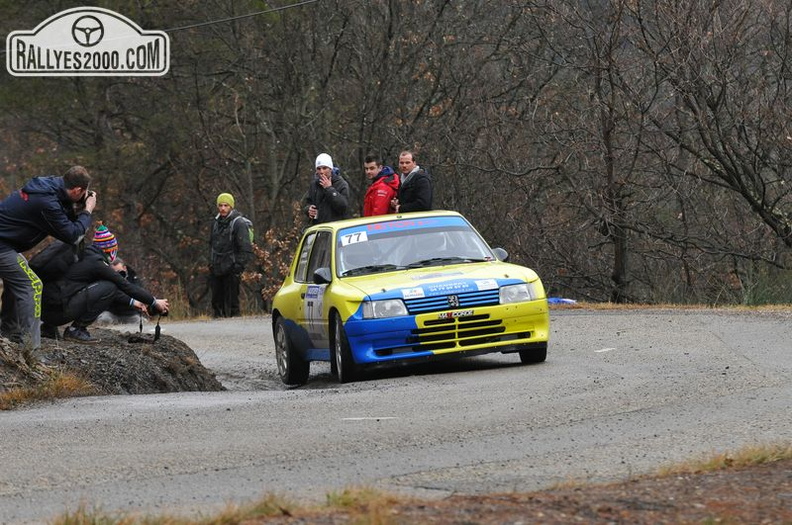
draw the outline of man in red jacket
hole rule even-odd
[[[380,157],[375,155],[368,155],[364,161],[364,169],[366,176],[370,182],[369,186],[364,197],[363,212],[363,216],[373,216],[394,213],[395,209],[391,205],[391,201],[397,196],[400,181],[399,177],[390,166],[384,166]]]

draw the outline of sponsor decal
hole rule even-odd
[[[405,220],[377,223],[366,225],[367,230],[373,232],[383,232],[387,231],[411,229],[420,228],[424,228],[439,224],[438,219],[428,219]]]
[[[421,288],[414,288],[410,289],[406,289],[402,290],[403,298],[405,299],[409,299],[424,298],[425,296],[424,290]]]
[[[474,315],[474,310],[470,309],[471,310],[461,310],[450,312],[443,312],[438,314],[438,319],[448,319],[466,317]]]
[[[496,289],[499,287],[497,281],[494,279],[487,279],[483,280],[478,280],[474,282],[478,290],[482,291],[483,290],[487,290]]]
[[[427,292],[431,295],[444,295],[460,293],[470,291],[472,287],[469,282],[461,281],[453,281],[455,282],[437,283],[439,284],[426,285]]]
[[[306,294],[305,295],[306,299],[316,299],[322,295],[325,287],[324,285],[309,285],[306,290]]]
[[[107,9],[95,7],[79,7],[60,12],[50,17],[31,31],[19,30],[11,32],[6,38],[6,65],[10,74],[16,76],[163,76],[169,71],[169,36],[162,31],[144,31],[134,22],[122,15]]]

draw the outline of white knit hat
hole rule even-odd
[[[332,159],[330,155],[326,153],[322,153],[317,156],[315,164],[315,168],[324,167],[328,167],[332,169],[334,165]]]

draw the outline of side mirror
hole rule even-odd
[[[329,284],[332,280],[332,275],[329,267],[321,267],[316,270],[313,275],[314,281],[317,284]]]
[[[504,249],[499,247],[493,249],[493,252],[497,259],[502,262],[506,262],[508,259],[509,255],[507,251]]]

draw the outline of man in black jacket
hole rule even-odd
[[[217,199],[217,214],[214,220],[210,237],[210,284],[212,295],[212,308],[214,318],[240,316],[239,295],[241,276],[246,266],[253,258],[252,244],[253,238],[250,221],[234,208],[235,204],[234,197],[229,193],[221,193]]]
[[[27,182],[21,190],[14,192],[0,203],[0,277],[3,281],[2,307],[0,311],[0,330],[4,336],[30,345],[32,351],[40,347],[40,322],[42,283],[21,253],[33,248],[49,235],[68,244],[78,244],[83,238],[91,223],[91,213],[96,205],[96,195],[88,190],[91,178],[83,166],[73,166],[61,177],[36,177]]]
[[[326,153],[322,153],[317,156],[315,163],[315,172],[308,190],[303,198],[304,205],[303,210],[309,218],[312,225],[349,218],[350,214],[349,208],[350,194],[348,183],[334,167],[331,156]]]
[[[146,290],[128,282],[122,275],[110,266],[117,255],[118,243],[113,234],[102,224],[96,230],[93,244],[85,248],[79,259],[69,265],[61,277],[54,281],[45,281],[42,303],[42,335],[51,338],[59,338],[58,326],[70,322],[71,326],[64,331],[63,338],[83,343],[97,343],[86,328],[95,321],[100,314],[114,304],[126,304],[146,313],[167,314],[169,307],[167,299],[157,299]],[[45,268],[62,265],[55,260],[42,261],[36,256],[30,262],[34,268],[42,268],[42,274],[51,275]],[[66,248],[56,252],[66,261],[71,255]]]
[[[121,323],[129,323],[138,322],[140,313],[136,307],[123,303],[114,303],[109,306],[107,311],[100,316],[100,320],[104,317],[112,322]],[[144,287],[143,282],[137,274],[137,272],[122,259],[118,257],[111,263],[111,267],[129,282],[139,287]]]
[[[433,187],[431,178],[427,172],[418,165],[413,152],[409,151],[402,151],[399,157],[399,168],[401,175],[401,181],[397,197],[391,201],[392,207],[399,213],[422,211],[428,211],[432,209]]]

